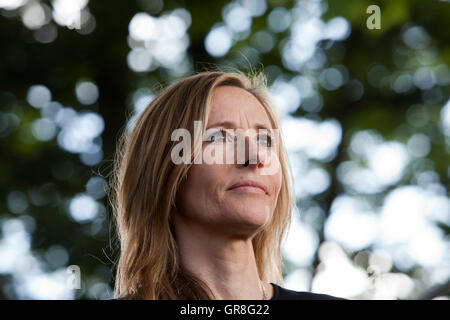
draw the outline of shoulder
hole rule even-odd
[[[297,291],[287,289],[273,283],[271,283],[274,288],[274,292],[273,296],[270,300],[346,300],[346,299],[325,294],[321,294],[309,292]]]

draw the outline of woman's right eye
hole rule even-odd
[[[219,130],[210,135],[207,139],[208,142],[219,142],[224,141],[226,136],[226,132],[222,129],[220,130]]]

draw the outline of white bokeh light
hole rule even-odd
[[[81,27],[81,13],[83,9],[87,6],[89,0],[52,0],[53,10],[53,18],[55,22],[62,26],[72,27],[72,26],[78,29]]]
[[[229,28],[234,32],[243,32],[247,30],[251,27],[252,20],[250,11],[246,8],[239,5],[235,3],[231,3],[224,8],[222,12],[223,19]]]
[[[283,287],[290,290],[299,291],[307,291],[311,290],[309,288],[312,276],[310,272],[308,270],[301,268],[302,269],[297,269],[291,272],[285,277],[284,281],[284,285]]]
[[[335,90],[342,86],[344,83],[344,77],[340,70],[336,68],[327,68],[322,71],[319,77],[319,81],[323,88],[330,91]]]
[[[149,71],[150,68],[152,63],[152,57],[149,51],[145,49],[139,48],[135,49],[132,49],[129,53],[127,57],[127,62],[130,69],[136,72],[144,72]]]
[[[380,181],[375,173],[371,170],[360,166],[357,162],[353,161],[343,161],[337,166],[336,173],[339,180],[342,183],[348,188],[357,192],[364,194],[369,194],[381,192],[385,189],[385,185]]]
[[[285,257],[298,266],[307,266],[311,263],[318,245],[318,237],[316,232],[308,225],[300,221],[298,210],[293,210],[292,219],[289,231],[283,241],[282,250]]]
[[[407,146],[409,154],[414,157],[424,157],[428,155],[430,151],[431,147],[430,139],[427,135],[420,133],[414,133],[409,139],[407,143]]]
[[[180,15],[172,13],[173,14],[166,14],[162,16],[157,20],[158,24],[161,29],[161,32],[165,39],[170,40],[179,39],[185,36],[187,29],[189,25],[187,24],[186,19],[183,19]],[[190,15],[188,13],[187,18],[190,19]]]
[[[274,32],[282,32],[286,30],[290,25],[291,21],[291,16],[290,11],[285,8],[279,7],[272,10],[267,19],[267,22],[270,29]]]
[[[56,136],[57,130],[57,128],[54,122],[48,119],[43,118],[45,119],[37,119],[33,121],[32,128],[32,133],[35,138],[40,141],[48,141],[52,139]]]
[[[191,24],[191,15],[186,9],[178,8],[170,12],[165,13],[158,17],[155,17],[145,12],[141,12],[134,15],[129,24],[129,32],[128,43],[131,49],[127,57],[127,62],[130,69],[135,72],[145,72],[152,71],[160,67],[167,68],[170,74],[175,77],[185,75],[191,68],[190,60],[186,59],[186,51],[190,43],[189,35],[187,34],[187,30]]]
[[[241,0],[242,5],[249,11],[252,16],[257,17],[258,17],[264,14],[267,9],[267,5],[266,0]]]
[[[303,151],[311,158],[322,160],[325,160],[333,156],[337,147],[341,141],[342,129],[339,122],[333,119],[330,119],[320,122],[303,118],[286,117],[282,123],[282,129],[284,136],[286,146],[289,151]]]
[[[349,35],[351,31],[350,24],[344,17],[335,17],[331,19],[326,23],[321,19],[321,15],[326,11],[326,3],[318,1],[297,1],[295,6],[291,11],[293,22],[290,27],[290,35],[284,43],[281,50],[282,62],[287,69],[294,71],[301,71],[309,60],[313,59],[318,48],[317,44],[322,40],[329,39],[336,41],[340,41],[346,39]]]
[[[155,94],[154,94],[146,88],[141,88],[136,91],[133,95],[133,104],[134,110],[136,115],[140,115],[151,102],[155,97]]]
[[[85,105],[89,105],[95,103],[97,100],[99,96],[99,92],[98,88],[96,84],[90,81],[83,81],[78,83],[77,83],[75,91],[76,93],[77,98],[79,102]]]
[[[445,255],[449,256],[448,253],[450,248],[449,245],[443,242],[442,231],[436,227],[432,226],[424,226],[421,230],[421,232],[414,237],[408,249],[408,252],[412,258],[413,258],[422,265],[426,267],[434,266],[440,263]]]
[[[74,153],[78,153],[87,152],[91,153],[98,148],[93,141],[97,137],[104,131],[104,120],[99,114],[91,112],[86,112],[81,114],[71,113],[63,109],[57,114],[61,116],[59,120],[64,123],[62,129],[58,135],[58,145],[65,150]],[[67,120],[64,121],[64,116],[67,116]]]
[[[349,36],[351,29],[349,21],[343,17],[335,17],[326,22],[326,28],[324,32],[324,37],[333,40],[343,40],[347,38]]]
[[[44,273],[32,275],[26,275],[17,285],[17,290],[27,297],[27,299],[50,300],[69,300],[73,299],[73,291],[67,284],[67,273],[65,268],[62,268],[46,274]]]
[[[29,1],[27,0],[0,0],[0,8],[2,8],[8,10],[14,10],[24,5]]]
[[[18,219],[9,219],[4,221],[1,226],[2,230],[2,238],[0,241],[0,273],[12,272],[15,270],[16,272],[20,270],[19,265],[23,256],[28,252],[31,246],[31,240],[30,236],[26,231],[24,223]]]
[[[381,229],[382,235],[379,243],[389,249],[399,245],[405,245],[404,252],[412,262],[428,266],[435,266],[445,260],[448,255],[448,243],[444,244],[442,232],[435,227],[436,222],[448,223],[450,220],[450,200],[444,196],[434,194],[419,187],[413,186],[404,186],[391,191],[386,197],[381,212]],[[399,260],[398,251],[394,250],[392,254],[396,263],[403,264]]]
[[[377,132],[373,130],[361,130],[352,135],[348,151],[351,161],[344,161],[339,164],[336,171],[338,179],[344,184],[355,191],[362,193],[377,193],[382,191],[388,186],[397,182],[402,176],[411,159],[407,147],[402,143],[395,141],[384,141],[382,136]],[[417,141],[415,148],[419,147],[419,141]],[[366,166],[360,164],[362,163],[366,164]]]
[[[210,30],[208,34],[205,39],[205,48],[210,55],[214,57],[221,57],[227,54],[231,47],[233,43],[232,38],[232,32],[225,26],[218,26]]]
[[[28,28],[33,30],[38,29],[49,22],[51,17],[50,13],[46,13],[46,11],[40,3],[33,2],[28,5],[24,7],[22,18],[24,25]]]
[[[338,242],[348,249],[354,251],[363,249],[371,245],[378,235],[378,226],[379,222],[375,213],[369,211],[369,206],[359,199],[348,196],[339,196],[333,200],[331,208],[331,213],[326,221],[324,233],[327,240],[333,240]]]
[[[350,260],[342,249],[338,244],[331,242],[323,242],[319,249],[319,255],[321,262],[318,269],[319,270],[312,282],[312,292],[328,294],[339,297],[348,298],[352,298],[362,294],[370,287],[370,281],[365,270],[352,264]]]
[[[409,159],[409,156],[405,146],[399,142],[391,141],[393,142],[388,142],[378,145],[369,156],[368,161],[369,166],[383,183],[390,184],[397,182],[403,176],[403,171],[408,163]]]
[[[152,40],[157,38],[159,34],[156,19],[147,13],[141,12],[134,15],[129,24],[129,30],[130,36],[132,36],[135,40],[139,41]]]
[[[307,198],[313,195],[319,194],[327,190],[330,184],[330,178],[328,172],[324,169],[320,167],[303,168],[303,169],[295,167],[294,171],[296,196],[300,198]]]
[[[42,85],[34,85],[29,88],[29,89],[27,93],[27,102],[32,106],[36,108],[41,108],[45,106],[51,100],[52,96],[50,91],[46,86]]]
[[[153,57],[164,67],[169,68],[174,65],[177,65],[182,62],[182,61],[185,56],[186,50],[189,45],[189,36],[185,35],[175,41],[166,39],[166,40],[161,39],[158,43],[158,45],[153,48],[151,52]]]
[[[383,273],[376,278],[374,282],[374,289],[371,298],[379,300],[385,300],[406,299],[411,293],[414,288],[415,283],[408,275],[401,273]]]
[[[385,198],[381,214],[382,239],[387,242],[403,242],[411,240],[415,235],[419,234],[424,224],[424,214],[426,203],[422,197],[417,187],[400,187],[390,192]]]
[[[411,26],[403,32],[402,37],[405,44],[409,47],[413,49],[422,49],[426,47],[430,43],[430,39],[428,34],[424,28],[420,26]]]
[[[76,221],[82,223],[90,221],[94,219],[97,215],[99,210],[97,202],[90,196],[82,194],[78,194],[70,202],[69,208],[69,212],[72,218]]]
[[[2,236],[0,239],[0,274],[5,273],[10,273],[14,280],[14,293],[5,292],[7,297],[13,299],[17,296],[20,299],[73,299],[74,293],[66,284],[67,277],[64,269],[65,276],[62,278],[62,270],[58,270],[52,273],[45,273],[41,268],[44,263],[32,254],[31,250],[31,239],[23,220],[19,219],[9,219],[2,222]]]
[[[291,113],[295,112],[299,106],[301,102],[301,96],[299,91],[294,84],[290,83],[278,78],[274,82],[270,88],[270,92],[275,102],[277,109],[278,114],[282,117],[284,117]]]
[[[448,137],[450,137],[450,100],[448,100],[444,106],[442,108],[440,114],[440,123],[442,132]]]

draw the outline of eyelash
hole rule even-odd
[[[226,133],[225,130],[221,129],[216,131],[208,137],[207,141],[210,142],[217,142],[215,141],[211,141],[210,139],[216,135],[216,134],[220,132],[221,134],[222,132],[222,137],[224,138],[226,137]]]
[[[226,131],[224,129],[220,129],[209,136],[206,141],[209,142],[217,142],[215,141],[211,141],[211,138],[215,136],[215,134],[220,133],[222,134],[222,138],[225,139],[226,135]],[[265,137],[264,141],[267,141],[266,146],[270,148],[271,146],[272,148],[272,138],[271,136],[267,134],[263,134],[262,136]],[[258,140],[261,139],[261,136],[258,139]]]

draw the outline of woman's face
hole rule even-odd
[[[223,164],[214,163],[209,165],[205,160],[200,164],[193,164],[190,168],[186,179],[181,186],[177,199],[177,214],[181,215],[186,223],[201,225],[208,230],[242,236],[251,235],[270,222],[272,215],[274,211],[281,186],[281,170],[277,154],[276,145],[266,144],[267,136],[258,131],[258,127],[273,129],[264,108],[252,94],[243,89],[231,86],[224,86],[215,89],[212,98],[212,104],[204,138],[209,141],[203,141],[203,155],[208,154],[212,155],[223,160]],[[231,139],[223,139],[220,129],[229,129],[236,133],[240,131],[246,135],[243,153],[246,160],[254,160],[247,165],[237,161],[237,143]],[[253,187],[244,187],[230,189],[233,185],[244,180],[250,180],[262,184],[266,190]],[[234,158],[230,163],[226,158],[228,153],[234,151]],[[277,170],[269,170],[270,174],[264,173],[271,164]],[[229,125],[219,125],[224,122],[229,122]],[[269,157],[271,152],[277,156]]]

